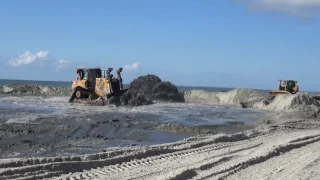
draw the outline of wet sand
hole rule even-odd
[[[261,116],[261,113],[244,109],[235,109],[233,110],[228,107],[208,105],[178,104],[159,104],[130,108],[108,106],[110,107],[99,107],[76,104],[70,104],[65,101],[68,97],[11,96],[10,96],[1,96],[0,111],[1,116],[0,121],[0,147],[1,153],[0,158],[44,157],[77,155],[102,152],[104,148],[119,146],[119,147],[126,146],[149,145],[172,142],[200,134],[215,134],[221,132],[233,133],[249,129],[253,127],[257,126],[256,120]]]

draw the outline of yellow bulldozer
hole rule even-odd
[[[295,93],[299,92],[299,88],[298,83],[296,80],[278,80],[278,88],[279,89],[268,92],[272,95],[283,94],[297,94]]]
[[[117,99],[119,101],[121,95],[122,95],[129,89],[124,89],[121,76],[122,68],[117,69],[117,73],[118,77],[114,77],[111,73],[114,68],[109,68],[106,70],[102,70],[99,68],[79,68],[75,71],[78,75],[78,78],[72,82],[72,88],[73,91],[69,100],[69,102],[75,102],[87,104],[99,105],[103,105],[112,104],[111,100]]]

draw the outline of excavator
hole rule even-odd
[[[283,94],[297,94],[295,93],[299,92],[299,88],[298,83],[296,80],[278,80],[278,88],[277,90],[273,90],[268,93],[272,95]]]
[[[78,74],[78,78],[72,82],[72,93],[69,102],[74,102],[93,105],[106,105],[114,103],[119,103],[120,96],[124,94],[128,89],[124,89],[122,81],[121,73],[123,69],[119,68],[117,71],[117,78],[113,76],[112,72],[113,68],[108,68],[107,70],[103,70],[99,68],[77,68],[76,73]]]

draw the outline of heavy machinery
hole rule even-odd
[[[120,96],[124,94],[128,90],[123,88],[121,73],[122,69],[121,67],[117,71],[118,78],[114,77],[111,73],[114,68],[109,68],[106,70],[102,70],[99,68],[79,68],[75,71],[78,75],[78,78],[72,82],[72,88],[73,92],[68,102],[76,102],[88,104],[99,105],[104,105],[111,104],[110,99],[120,99]]]
[[[295,93],[299,92],[299,88],[298,83],[296,80],[278,80],[278,88],[279,89],[268,92],[272,95],[283,94],[297,94]]]

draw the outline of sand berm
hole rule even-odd
[[[234,89],[228,92],[208,92],[201,90],[193,90],[184,93],[184,97],[186,102],[193,103],[200,103],[215,104],[226,105],[245,108],[252,108],[264,110],[273,112],[277,112],[286,113],[286,115],[293,114],[304,118],[309,117],[318,117],[320,110],[319,112],[320,103],[307,94],[302,94],[304,93],[294,95],[284,94],[275,96],[275,97],[265,93],[254,90],[248,89]]]
[[[248,89],[235,89],[228,92],[208,92],[201,90],[193,90],[181,93],[174,90],[175,94],[183,94],[183,99],[168,102],[202,103],[232,106],[240,108],[252,108],[274,112],[270,117],[266,117],[265,123],[253,129],[229,135],[223,133],[206,135],[199,135],[175,142],[165,144],[148,146],[118,147],[110,148],[100,153],[74,156],[15,159],[4,159],[0,161],[0,176],[4,179],[40,179],[44,178],[53,179],[166,179],[174,180],[181,179],[313,179],[320,177],[320,120],[319,116],[320,108],[320,103],[306,94],[288,95],[280,95],[273,97],[268,94]],[[53,89],[46,87],[50,89],[50,93],[46,94],[43,90],[38,90],[34,95],[39,92],[43,95],[68,95],[67,90]],[[0,92],[10,94],[18,94],[13,84],[0,88]],[[140,98],[145,102],[157,99],[152,96]],[[44,89],[45,86],[33,86],[37,89]],[[143,103],[131,103],[131,105],[143,105]],[[134,93],[138,93],[138,89],[134,89]]]

